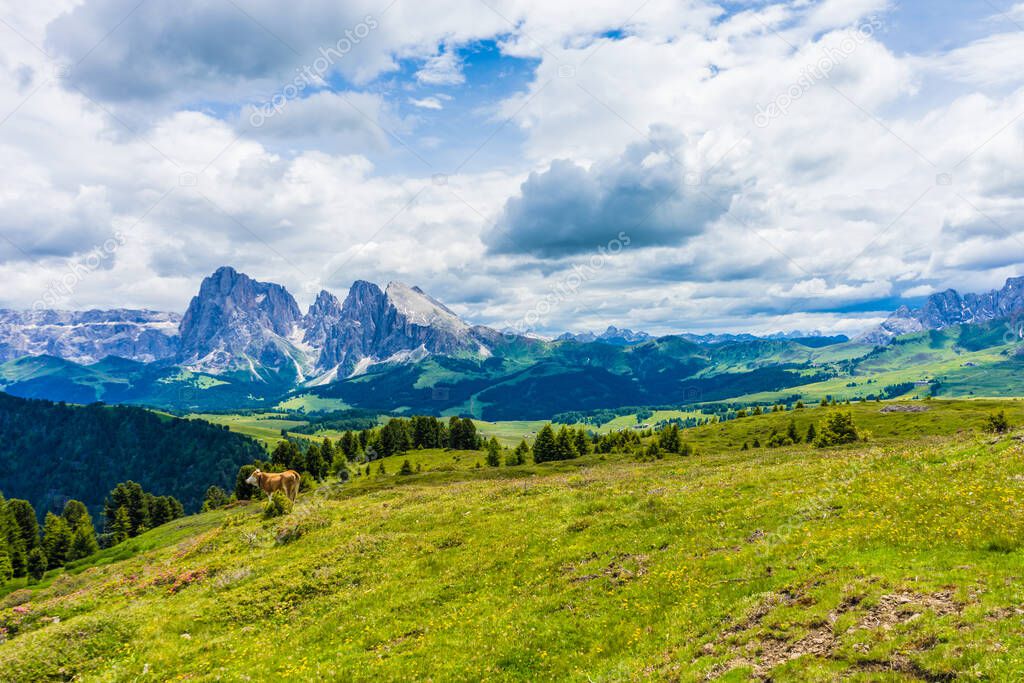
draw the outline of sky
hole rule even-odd
[[[619,326],[659,333],[815,330],[852,335],[944,288],[983,292],[1024,271],[1024,3],[878,0],[707,1],[701,0],[427,0],[179,0],[49,0],[44,4],[0,0],[0,306],[14,308],[142,308],[183,311],[204,277],[223,264],[286,286],[304,307],[324,288],[343,296],[354,279],[416,284],[473,323],[546,335]]]

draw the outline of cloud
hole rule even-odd
[[[465,77],[462,68],[462,62],[457,54],[448,49],[434,56],[430,57],[416,73],[416,79],[422,84],[438,86],[456,86],[465,82]]]
[[[2,304],[23,307],[114,229],[132,230],[111,260],[80,283],[67,307],[143,306],[181,311],[202,276],[223,262],[288,285],[301,299],[311,277],[340,292],[355,278],[414,281],[479,322],[497,325],[522,316],[600,246],[626,231],[631,243],[537,325],[547,331],[625,325],[653,330],[845,329],[858,323],[849,313],[924,287],[988,290],[1020,270],[1024,201],[1021,197],[1024,89],[1011,58],[1019,42],[1004,19],[981,24],[990,35],[940,35],[924,55],[886,48],[886,26],[843,51],[867,17],[887,18],[883,1],[778,2],[731,14],[715,3],[653,0],[635,12],[616,0],[574,2],[447,0],[424,3],[319,0],[222,2],[139,3],[135,0],[63,0],[26,6],[6,20],[56,60],[13,35],[0,58],[0,112],[12,113],[0,127],[0,235]],[[255,129],[247,119],[323,55],[338,50],[323,73]],[[461,174],[440,161],[455,139],[485,146]],[[795,92],[786,111],[763,128],[753,122],[758,107]],[[828,77],[802,84],[807,71],[835,49],[844,53]],[[474,40],[497,41],[501,55],[475,63]],[[370,14],[378,23],[347,50],[337,48]],[[509,55],[528,77],[503,80]],[[415,142],[417,160],[386,129]],[[431,116],[397,116],[411,107],[426,108]],[[55,78],[59,64],[71,67],[68,77]],[[495,74],[479,88],[477,73]]]
[[[349,152],[383,148],[387,142],[388,131],[401,125],[392,118],[380,95],[365,93],[320,91],[306,97],[289,101],[280,101],[272,105],[248,106],[243,109],[237,123],[238,130],[250,136],[262,140],[286,141],[291,144],[306,142],[305,147],[314,147],[327,151]]]
[[[425,97],[423,98],[409,98],[409,103],[416,107],[433,110],[443,110],[443,105],[437,97]]]
[[[633,248],[680,244],[701,232],[728,209],[730,189],[710,184],[696,176],[687,178],[681,161],[676,157],[681,145],[677,135],[667,127],[655,127],[648,141],[630,145],[620,157],[596,164],[589,169],[566,159],[555,159],[546,171],[532,173],[520,189],[520,194],[508,200],[494,228],[483,237],[491,253],[525,254],[544,259],[555,259],[595,249],[624,234]]]

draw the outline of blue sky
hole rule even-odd
[[[85,0],[4,11],[0,47],[0,148],[6,159],[0,226],[5,306],[31,307],[61,287],[55,306],[67,308],[130,306],[182,310],[204,274],[223,264],[287,285],[305,305],[323,287],[342,293],[354,279],[416,283],[476,323],[526,327],[544,334],[619,325],[659,332],[817,329],[854,333],[946,286],[975,291],[1000,286],[1024,261],[1024,202],[1022,185],[1024,78],[1016,58],[1024,47],[1024,2],[821,0],[790,2],[569,2],[453,0],[331,3],[315,0],[214,3],[186,0],[174,7],[123,0]],[[355,36],[315,83],[264,106],[345,37]]]

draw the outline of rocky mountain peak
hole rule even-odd
[[[912,309],[905,305],[900,307],[879,326],[861,335],[860,341],[884,345],[899,335],[930,329],[943,329],[957,324],[978,323],[1024,315],[1024,277],[1008,278],[1002,288],[979,294],[968,293],[962,295],[952,288],[930,295],[920,308]]]
[[[389,303],[410,323],[423,326],[432,326],[442,328],[454,334],[466,334],[470,328],[459,316],[442,303],[427,294],[417,286],[412,286],[399,282],[390,282],[385,291],[385,295]]]
[[[225,265],[203,280],[197,296],[193,298],[181,322],[179,361],[197,369],[214,372],[259,366],[275,369],[295,366],[297,359],[288,347],[287,340],[293,336],[303,317],[292,295],[281,285],[257,281]]]

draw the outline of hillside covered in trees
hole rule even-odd
[[[107,494],[117,482],[132,480],[157,495],[174,495],[190,512],[199,509],[206,488],[212,484],[233,485],[239,466],[266,456],[256,441],[203,421],[168,418],[140,408],[101,405],[75,406],[41,400],[27,400],[0,393],[0,492],[9,497],[27,499],[41,516],[48,511],[60,512],[68,499],[82,500],[97,517]]]

